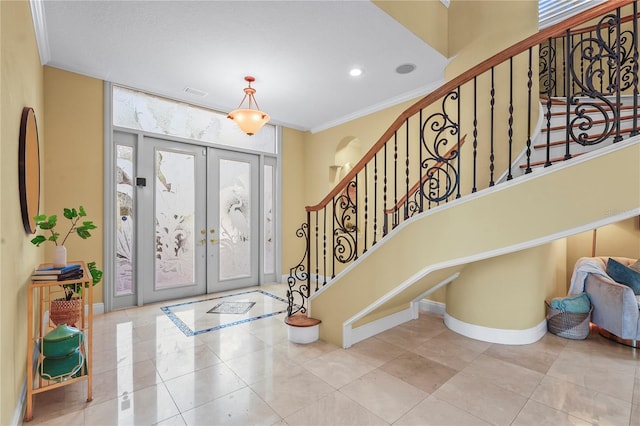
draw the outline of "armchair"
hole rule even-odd
[[[608,257],[582,257],[576,263],[571,281],[570,294],[577,294],[584,291],[588,294],[593,307],[592,322],[602,329],[611,334],[615,341],[630,340],[631,342],[621,342],[637,348],[637,342],[640,338],[640,296],[636,296],[629,286],[617,283],[606,274],[606,266]],[[637,260],[619,257],[613,258],[627,267]]]

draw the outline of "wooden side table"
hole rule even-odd
[[[28,288],[27,325],[28,340],[27,355],[27,403],[25,417],[25,421],[30,421],[33,416],[33,395],[81,381],[87,381],[87,402],[92,401],[92,337],[93,315],[93,290],[92,279],[85,261],[71,261],[70,264],[80,264],[83,271],[83,278],[64,281],[32,281]],[[48,380],[40,376],[39,367],[44,359],[42,352],[43,339],[47,332],[54,328],[53,324],[49,320],[45,323],[45,313],[54,298],[64,296],[64,290],[61,286],[65,284],[79,284],[84,286],[80,296],[82,301],[81,318],[76,327],[81,330],[84,335],[84,343],[79,347],[84,359],[85,364],[78,373],[55,380]],[[35,363],[34,350],[37,346],[38,353]],[[51,266],[51,264],[40,264],[39,268]]]

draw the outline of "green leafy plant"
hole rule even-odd
[[[72,233],[76,233],[81,239],[88,239],[91,235],[90,231],[97,228],[92,221],[83,221],[81,225],[77,225],[79,221],[86,216],[86,212],[82,204],[78,209],[74,208],[63,208],[63,216],[71,221],[70,227],[59,245],[58,242],[61,234],[56,231],[57,221],[57,215],[52,215],[48,216],[43,214],[33,217],[36,223],[36,227],[43,231],[48,231],[50,235],[46,236],[41,234],[32,239],[31,243],[38,246],[46,241],[52,241],[56,246],[60,245],[64,245],[67,239]]]
[[[41,234],[31,239],[31,243],[38,247],[43,243],[47,241],[51,241],[57,246],[63,246],[70,235],[74,233],[84,240],[92,236],[90,232],[98,227],[91,221],[83,220],[87,215],[83,205],[78,208],[63,208],[63,216],[71,222],[69,228],[64,236],[60,241],[61,234],[55,229],[58,224],[57,215],[52,215],[48,216],[44,214],[40,215],[34,217],[37,229],[38,228],[46,234]],[[71,300],[74,294],[82,295],[83,283],[73,283],[61,285],[65,291],[65,296],[66,300]],[[104,272],[98,268],[96,262],[90,262],[86,263],[92,278],[92,285],[95,285],[101,281]]]

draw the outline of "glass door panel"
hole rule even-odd
[[[217,243],[210,256],[211,270],[209,277],[209,291],[212,292],[258,284],[258,264],[259,232],[258,213],[259,209],[258,172],[258,157],[253,155],[210,149],[210,175],[209,186],[213,192],[209,194],[211,221],[217,231]]]
[[[145,228],[143,256],[152,261],[145,263],[142,279],[145,283],[144,303],[203,294],[205,290],[206,254],[206,241],[203,235],[206,228],[206,204],[204,200],[206,191],[206,149],[176,142],[171,142],[145,138],[144,143],[147,183],[151,188],[145,188],[146,201],[145,216],[152,218]]]

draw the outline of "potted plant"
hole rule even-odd
[[[35,217],[36,227],[49,235],[38,235],[32,239],[31,243],[39,247],[43,242],[50,241],[55,244],[53,267],[62,267],[66,265],[66,249],[64,245],[70,235],[76,234],[84,240],[91,236],[90,230],[98,229],[92,221],[83,220],[86,216],[86,211],[82,205],[77,208],[63,208],[63,216],[70,221],[70,226],[63,238],[56,228],[58,224],[56,215],[39,215]],[[83,284],[79,282],[60,285],[65,291],[65,297],[51,301],[50,318],[54,324],[66,323],[73,326],[80,318],[82,306],[82,294]],[[89,262],[87,266],[92,279],[91,285],[98,284],[102,280],[103,271],[98,268],[95,262]]]

